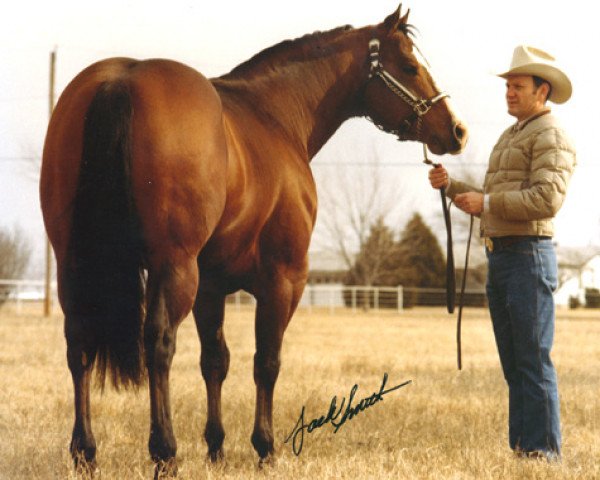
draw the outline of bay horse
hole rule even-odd
[[[94,365],[103,386],[107,375],[116,387],[140,385],[148,377],[151,418],[148,450],[155,464],[155,477],[176,473],[176,441],[171,422],[169,376],[179,324],[192,310],[201,342],[200,368],[206,384],[208,413],[204,434],[210,460],[220,459],[225,434],[221,418],[221,388],[229,367],[229,353],[223,333],[225,296],[242,288],[256,297],[254,376],[257,404],[251,442],[262,461],[274,454],[272,418],[274,387],[279,373],[282,338],[307,282],[307,252],[317,210],[316,189],[309,162],[347,118],[366,115],[381,128],[405,140],[421,141],[437,154],[460,152],[466,143],[466,128],[453,114],[446,95],[438,90],[427,69],[416,59],[410,27],[400,7],[380,24],[358,28],[347,26],[282,42],[261,52],[223,76],[209,80],[194,69],[171,60],[114,58],[95,63],[78,74],[64,90],[50,120],[44,147],[40,191],[44,222],[56,256],[59,297],[64,315],[68,365],[74,386],[74,422],[70,451],[78,469],[92,472],[96,467],[96,444],[91,425],[90,386]]]

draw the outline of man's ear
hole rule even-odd
[[[538,88],[544,96],[545,100],[544,101],[545,104],[549,98],[551,90],[551,86],[548,82],[544,81]]]

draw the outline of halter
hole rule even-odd
[[[389,133],[395,134],[399,140],[407,140],[409,131],[411,130],[416,120],[416,134],[417,138],[420,136],[422,124],[422,117],[427,114],[434,104],[449,96],[446,92],[442,92],[428,99],[420,98],[414,94],[384,68],[379,57],[379,53],[380,41],[375,38],[369,41],[370,68],[369,79],[379,77],[391,91],[405,102],[413,109],[413,113],[403,120],[401,125],[403,128],[392,130],[386,128],[372,119],[371,120],[378,128]]]

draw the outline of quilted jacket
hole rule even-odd
[[[481,236],[494,237],[520,235],[553,236],[554,231],[552,219],[560,209],[565,199],[568,184],[576,164],[576,154],[574,145],[559,124],[556,118],[546,110],[542,114],[508,128],[500,137],[491,153],[483,189],[470,186],[452,178],[446,194],[452,199],[459,193],[478,191],[490,196],[481,216]]]

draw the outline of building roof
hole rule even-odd
[[[591,259],[600,254],[600,246],[588,245],[590,246],[576,247],[557,246],[556,249],[558,263],[559,267],[566,268],[580,268],[587,264]]]
[[[309,271],[320,271],[333,272],[348,271],[349,268],[339,252],[327,250],[329,251],[309,251]]]
[[[589,262],[591,259],[600,254],[600,246],[595,246],[591,245],[583,247],[575,247],[557,246],[556,249],[558,264],[560,268],[564,268],[579,269]],[[348,271],[348,266],[339,252],[326,250],[327,251],[309,251],[309,271],[335,272]],[[475,268],[487,262],[484,248],[476,242],[472,242],[470,251],[469,262],[469,268]],[[456,268],[462,268],[464,265],[466,250],[466,243],[462,242],[457,244],[455,241],[453,253]]]

